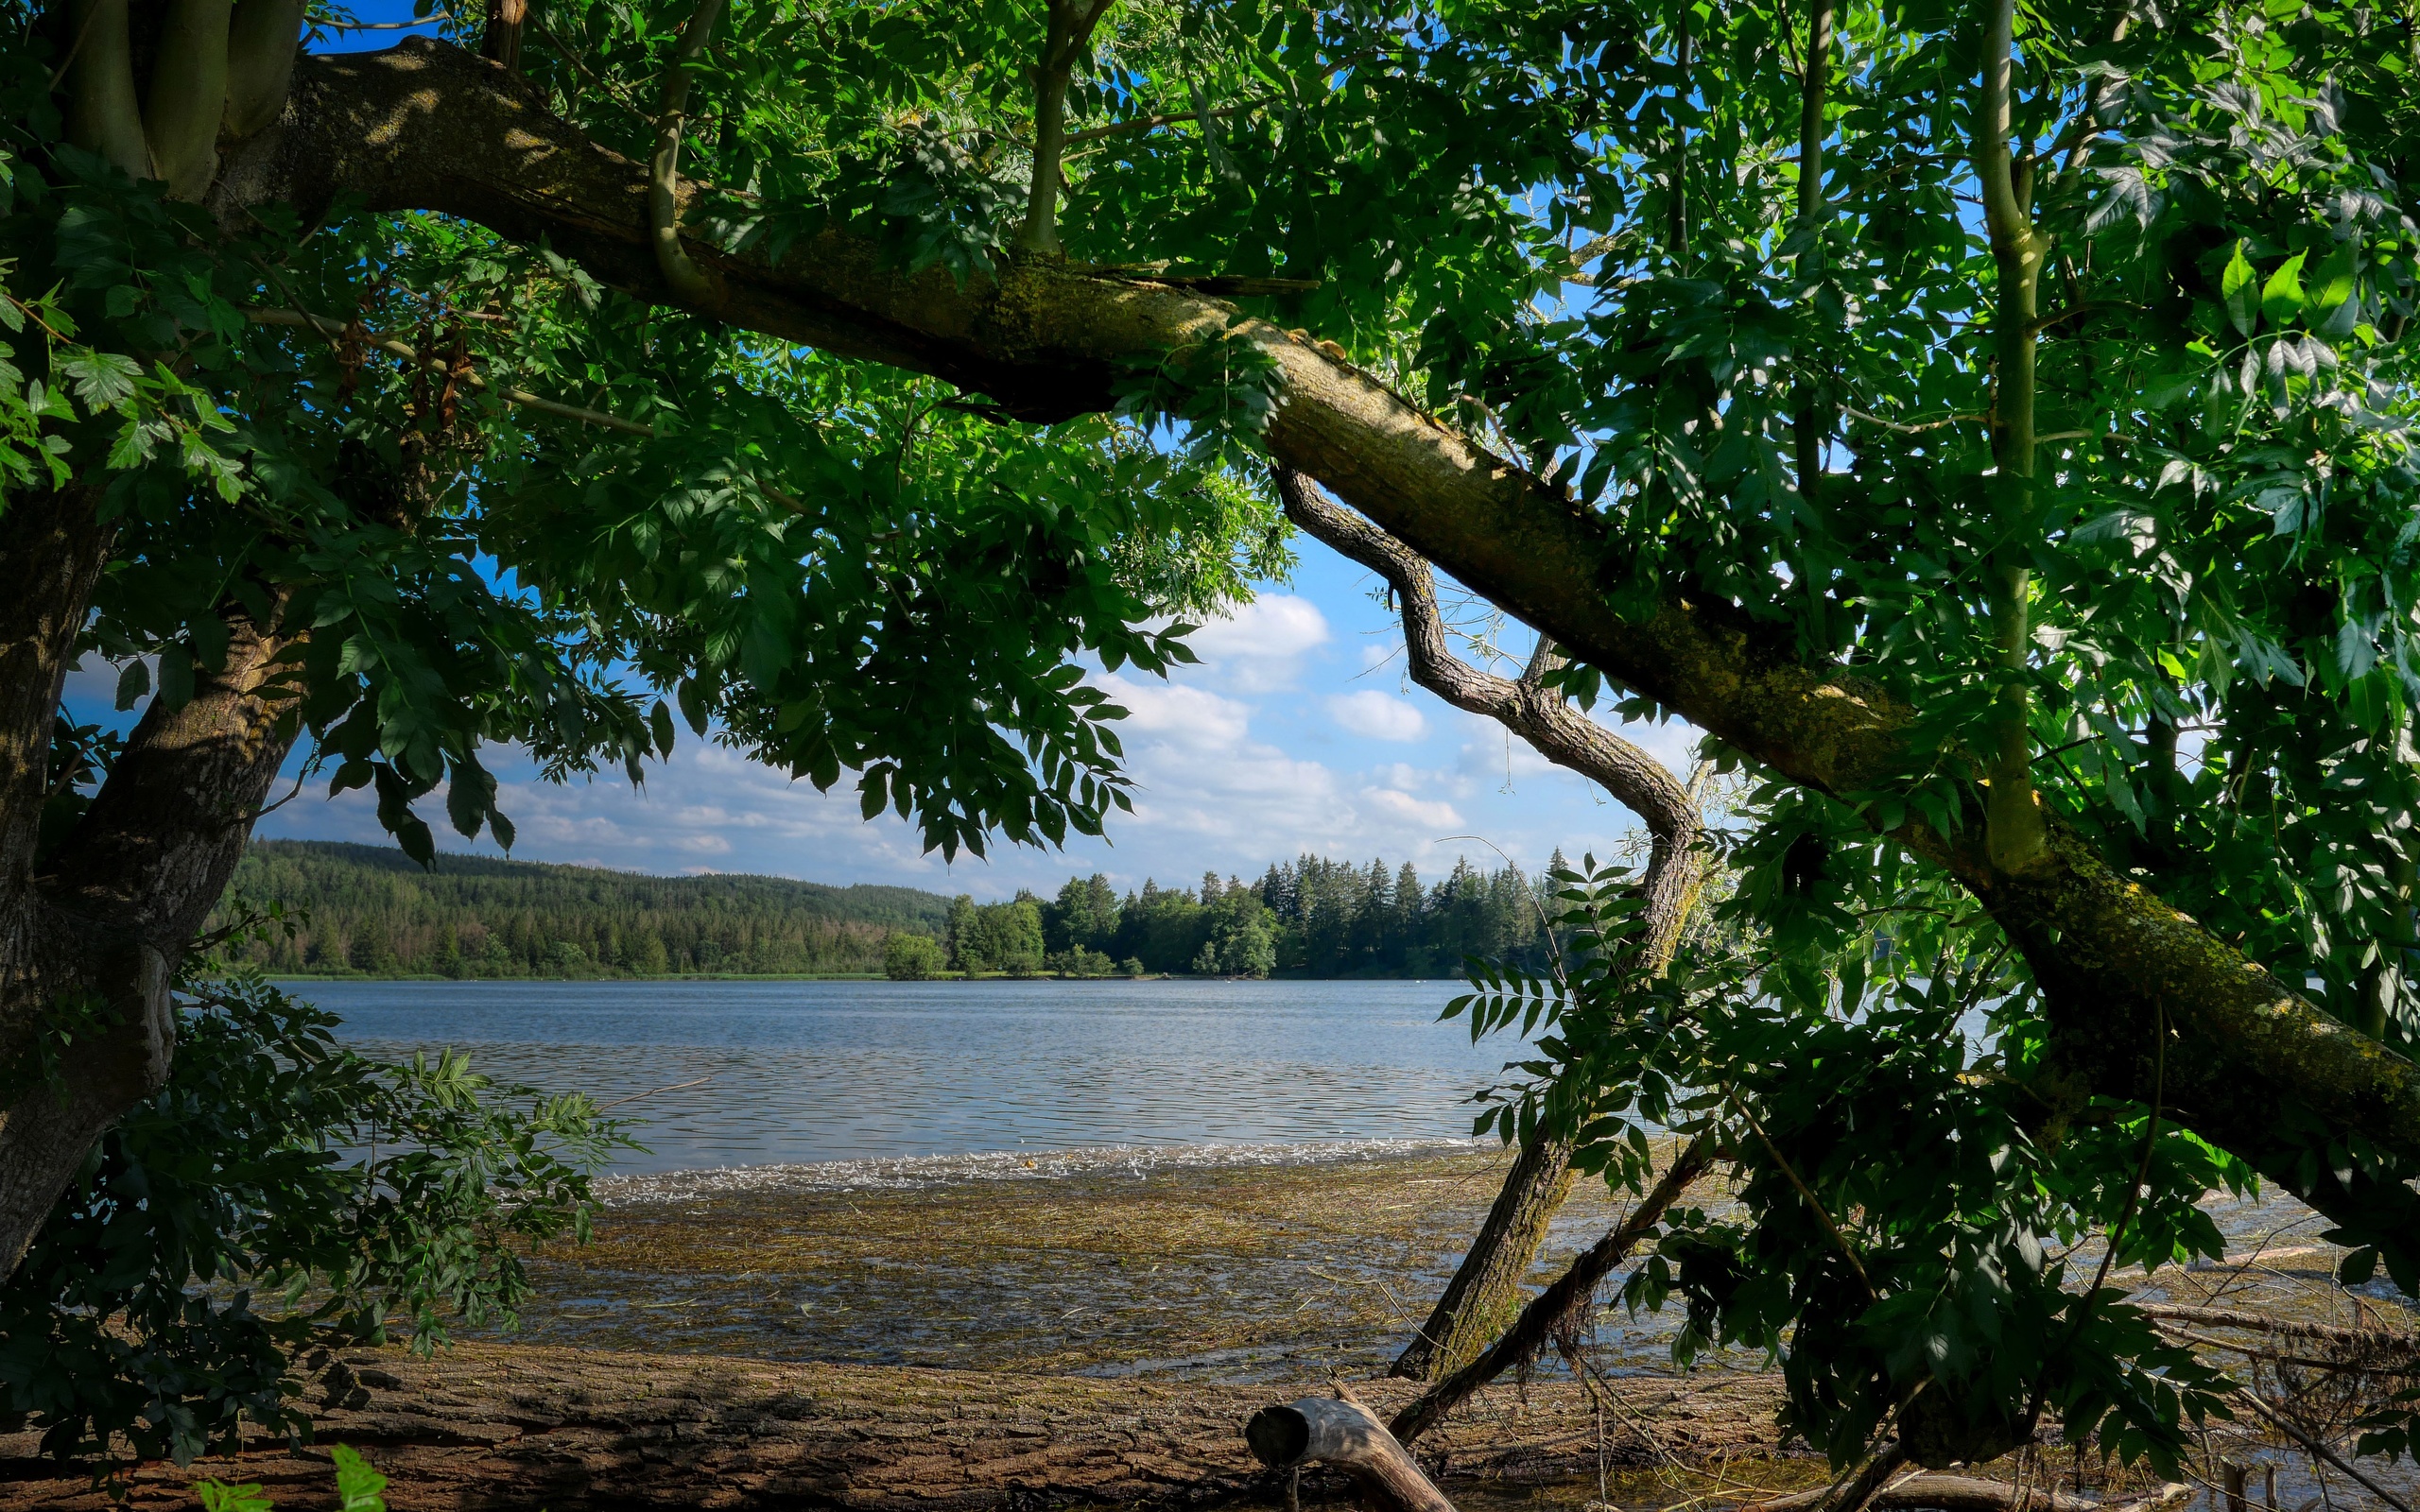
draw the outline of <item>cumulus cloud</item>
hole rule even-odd
[[[827,794],[719,747],[688,738],[634,790],[616,775],[551,786],[506,752],[493,753],[503,808],[518,825],[517,857],[663,873],[758,872],[834,883],[884,882],[998,899],[1026,886],[1048,894],[1070,873],[1105,872],[1119,888],[1196,879],[1205,868],[1248,876],[1302,852],[1412,863],[1432,877],[1462,854],[1488,868],[1499,864],[1488,848],[1442,837],[1478,833],[1529,867],[1541,866],[1553,849],[1606,853],[1634,819],[1588,784],[1547,765],[1516,741],[1510,782],[1500,728],[1452,710],[1434,719],[1425,692],[1400,698],[1361,679],[1357,646],[1336,647],[1333,623],[1357,629],[1365,616],[1341,591],[1323,599],[1273,593],[1202,629],[1193,640],[1204,662],[1165,680],[1141,674],[1096,675],[1092,682],[1131,713],[1120,728],[1134,812],[1110,814],[1107,840],[1072,836],[1063,851],[995,843],[988,859],[925,852],[919,830],[890,813],[863,821],[851,776]],[[368,794],[356,791],[329,801],[316,789],[265,820],[262,834],[386,843]],[[1682,764],[1694,730],[1676,726],[1626,730],[1668,763]],[[1450,739],[1442,764],[1392,759],[1407,744],[1443,730]],[[444,849],[494,851],[490,842],[474,847],[444,831],[441,795],[423,803]],[[1392,743],[1395,750],[1354,748],[1355,739]]]
[[[1330,627],[1321,609],[1306,598],[1284,594],[1266,594],[1236,609],[1230,616],[1206,622],[1187,641],[1204,663],[1198,674],[1245,693],[1274,691],[1294,686],[1302,675],[1303,657],[1330,640]]]
[[[1409,701],[1374,690],[1361,691],[1330,696],[1324,701],[1331,717],[1344,730],[1367,738],[1393,742],[1409,742],[1422,739],[1427,731],[1427,721],[1420,710]]]

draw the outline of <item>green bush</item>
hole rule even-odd
[[[885,974],[891,980],[919,981],[933,978],[945,969],[945,959],[940,943],[929,936],[906,932],[894,932],[886,941],[883,959]]]
[[[183,1463],[214,1445],[233,1445],[244,1418],[293,1435],[307,1432],[291,1359],[306,1345],[382,1341],[393,1326],[424,1352],[446,1341],[451,1325],[512,1324],[529,1288],[523,1256],[543,1240],[588,1237],[594,1176],[616,1147],[636,1146],[587,1099],[495,1086],[451,1053],[401,1064],[376,1061],[334,1044],[335,1018],[250,974],[182,984],[178,1048],[168,1084],[100,1141],[0,1294],[0,1431],[38,1428],[51,1455],[106,1458],[119,1448]]]

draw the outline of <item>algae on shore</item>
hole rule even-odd
[[[1149,1373],[1240,1381],[1383,1370],[1433,1299],[1496,1192],[1508,1157],[1501,1149],[1463,1147],[1268,1163],[1129,1170],[1113,1165],[1039,1180],[942,1182],[908,1188],[763,1187],[618,1206],[600,1217],[594,1245],[540,1258],[541,1302],[524,1315],[530,1342],[1038,1372]],[[1539,1261],[1543,1280],[1612,1221],[1617,1206],[1601,1188],[1583,1189],[1563,1213]]]

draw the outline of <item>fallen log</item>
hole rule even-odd
[[[0,1436],[0,1508],[68,1512],[193,1512],[195,1480],[261,1484],[282,1512],[334,1505],[328,1446],[350,1445],[392,1479],[386,1496],[396,1512],[529,1508],[563,1512],[820,1507],[835,1512],[1001,1512],[1044,1505],[1093,1504],[1182,1512],[1268,1491],[1268,1473],[1245,1445],[1246,1422],[1288,1384],[1244,1384],[873,1366],[469,1343],[426,1360],[399,1349],[344,1349],[320,1362],[306,1395],[316,1441],[298,1450],[264,1434],[237,1455],[135,1468],[118,1503],[95,1485],[93,1468],[35,1458],[36,1435]],[[1587,1394],[1567,1381],[1488,1393],[1426,1441],[1437,1484],[1539,1485],[1594,1474],[1601,1451],[1616,1469],[1661,1463],[1643,1443],[1603,1441]],[[1651,1430],[1662,1450],[1694,1466],[1784,1456],[1773,1420],[1783,1400],[1778,1376],[1725,1373],[1708,1378],[1626,1378],[1617,1384],[1622,1414]],[[1415,1383],[1385,1380],[1357,1385],[1380,1415],[1415,1396]],[[1299,1379],[1292,1394],[1309,1396],[1325,1383]]]
[[[2184,1483],[2168,1483],[2148,1496],[2121,1503],[2106,1503],[2044,1486],[2018,1487],[2009,1484],[1975,1477],[1920,1472],[1880,1487],[1864,1504],[1869,1512],[2152,1512],[2177,1504],[2190,1496],[2193,1487]],[[1826,1493],[1816,1490],[1769,1500],[1745,1508],[1742,1512],[1808,1512]]]
[[[2308,1339],[2358,1348],[2400,1347],[2420,1349],[2420,1335],[2385,1329],[2352,1328],[2276,1317],[2237,1310],[2164,1303],[2144,1302],[2128,1304],[2152,1320],[2256,1332],[2284,1338]]]
[[[1378,1418],[1358,1401],[1340,1399],[1307,1398],[1262,1409],[1246,1424],[1245,1438],[1254,1456],[1269,1469],[1291,1470],[1306,1465],[1330,1465],[1344,1470],[1376,1512],[1456,1512],[1454,1508]]]

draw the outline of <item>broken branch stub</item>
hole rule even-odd
[[[1379,1512],[1456,1512],[1452,1504],[1423,1473],[1412,1457],[1377,1418],[1357,1401],[1308,1398],[1262,1409],[1248,1423],[1244,1435],[1253,1454],[1262,1464],[1277,1470],[1317,1464],[1333,1465],[1346,1472]]]

